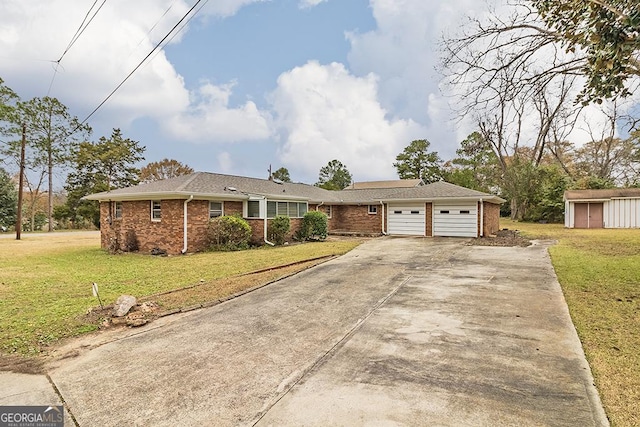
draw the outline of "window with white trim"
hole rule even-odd
[[[267,201],[267,218],[274,218],[280,215],[284,216],[288,216],[292,218],[302,218],[309,208],[306,202],[296,202],[274,201]]]
[[[121,219],[122,217],[122,202],[120,202],[116,201],[114,204],[114,218],[117,219]]]
[[[377,211],[378,207],[377,205],[369,205],[368,208],[368,213],[371,214],[377,214],[378,210]]]
[[[251,200],[247,202],[247,217],[250,218],[259,218],[260,216],[260,202],[256,200]]]
[[[223,214],[223,204],[222,202],[210,201],[209,206],[209,217],[210,219],[222,216]]]
[[[151,220],[154,221],[160,221],[161,219],[161,202],[159,201],[151,201]]]

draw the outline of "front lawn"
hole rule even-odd
[[[130,294],[138,298],[197,284],[197,291],[191,290],[184,296],[163,297],[161,303],[167,304],[167,308],[174,308],[182,304],[194,304],[221,298],[242,290],[305,268],[305,264],[255,276],[233,278],[245,273],[302,261],[328,255],[338,255],[348,252],[361,242],[356,240],[330,241],[272,248],[268,247],[236,252],[221,252],[169,257],[155,257],[139,254],[110,255],[99,248],[99,237],[60,235],[32,237],[23,234],[23,240],[0,239],[0,352],[27,355],[38,355],[49,345],[64,337],[74,336],[97,329],[98,323],[88,321],[84,315],[88,309],[100,305],[92,295],[91,283],[96,281],[104,304],[111,304],[122,294]]]
[[[590,230],[566,229],[561,225],[547,225],[510,222],[502,219],[501,227],[521,230],[527,237],[534,238],[557,239],[558,243],[549,249],[552,261],[569,307],[571,315],[594,375],[597,387],[612,425],[619,426],[640,425],[640,229],[610,229]]]

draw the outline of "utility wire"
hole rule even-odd
[[[205,0],[202,4],[177,31],[173,33],[169,39],[164,44],[164,46],[168,45],[176,36],[182,32],[182,31],[209,1],[210,0]],[[160,51],[156,51],[154,55],[151,59],[155,58],[159,52]]]
[[[77,31],[60,57],[56,62],[60,63],[66,54],[71,48],[75,43],[90,24],[102,8],[106,2],[106,0],[104,0],[98,8],[87,22],[87,19],[92,10],[95,6],[98,0],[95,0],[93,4],[85,16]]]
[[[83,20],[60,57],[57,61],[50,61],[54,63],[54,72],[48,88],[47,95],[48,98],[52,88],[60,66],[62,60],[67,53],[76,42],[93,20],[102,8],[106,2],[106,0],[103,0],[99,7],[95,11],[89,19],[89,16],[99,0],[95,0],[86,14]]]
[[[78,129],[92,117],[125,83],[145,62],[155,52],[161,47],[163,42],[171,36],[175,29],[179,27],[180,25],[203,0],[197,0],[196,2],[187,12],[171,29],[153,48],[138,64],[105,98],[85,119],[81,121],[77,127],[72,133]],[[205,5],[209,0],[204,0]]]
[[[162,20],[173,7],[175,4],[176,0],[174,0],[174,1],[164,12],[161,16],[154,24],[149,30],[145,36],[141,39],[140,40],[136,46],[129,54],[126,59],[128,59],[135,51],[145,40],[149,39],[151,34],[153,31]]]

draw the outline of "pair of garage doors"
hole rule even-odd
[[[455,204],[449,203],[443,204],[433,203],[433,236],[458,237],[477,237],[477,203]],[[426,203],[404,203],[402,204],[388,204],[388,233],[392,235],[411,235],[426,236]]]

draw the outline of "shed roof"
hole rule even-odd
[[[615,189],[600,189],[578,190],[568,190],[564,192],[564,200],[597,200],[617,198],[640,198],[640,188],[617,188]]]
[[[305,200],[315,203],[336,204],[367,204],[393,200],[434,200],[446,198],[469,198],[482,199],[495,203],[501,203],[505,201],[499,197],[444,182],[439,182],[415,187],[347,189],[339,191],[332,191],[301,183],[284,183],[271,180],[203,172],[196,172],[191,174],[174,178],[142,184],[136,186],[99,193],[86,196],[87,200],[122,200],[179,199],[186,198],[192,195],[196,198],[207,199],[246,200],[253,196],[264,196],[271,199],[292,199]]]

